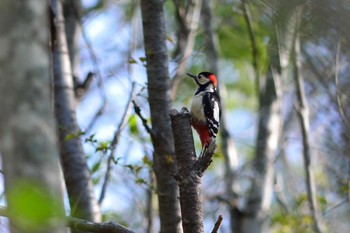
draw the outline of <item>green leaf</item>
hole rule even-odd
[[[128,167],[133,173],[134,169],[134,166],[130,164],[126,165],[127,169]]]
[[[147,61],[146,57],[139,57],[139,60],[142,62],[146,62]]]
[[[135,64],[138,62],[133,58],[131,57],[128,62],[130,64]]]
[[[141,171],[142,167],[143,166],[135,166],[134,172],[137,176],[140,171]]]
[[[92,167],[91,172],[92,174],[96,173],[97,170],[98,172],[98,168],[99,169],[101,164],[101,160],[97,161]]]
[[[136,184],[147,184],[147,183],[144,179],[140,178],[137,178],[135,181]]]
[[[137,119],[135,114],[131,115],[128,121],[130,132],[133,135],[138,135],[139,133],[137,125]]]
[[[97,175],[99,176],[94,176],[91,178],[93,185],[98,185],[100,182],[102,178],[102,175]]]
[[[148,165],[146,166],[152,167],[153,166],[153,162],[145,155],[142,160],[143,164]]]
[[[98,141],[94,138],[95,136],[95,134],[91,134],[88,138],[85,139],[85,143],[86,142],[96,143]]]
[[[100,142],[96,149],[96,152],[100,151],[105,152],[109,149],[109,142]]]
[[[65,136],[64,140],[67,141],[74,139],[78,139],[79,138],[87,132],[81,131],[76,132],[78,133],[70,133]]]
[[[69,141],[75,138],[75,135],[72,133],[68,134],[67,134],[64,139],[64,141]]]
[[[45,232],[45,228],[51,224],[54,218],[57,220],[57,217],[63,217],[63,213],[60,213],[60,201],[59,196],[54,196],[52,192],[48,192],[49,190],[42,188],[36,184],[30,182],[28,180],[20,182],[16,182],[14,186],[8,191],[9,196],[7,198],[8,205],[12,207],[8,209],[11,221],[19,228],[21,232]]]

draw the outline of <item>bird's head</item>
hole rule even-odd
[[[190,77],[194,79],[196,83],[199,87],[205,87],[211,85],[212,85],[215,90],[217,86],[217,80],[216,76],[212,73],[204,71],[205,72],[201,72],[197,75],[193,75],[188,73],[185,73]]]

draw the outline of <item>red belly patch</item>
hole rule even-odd
[[[202,146],[202,147],[207,146],[208,146],[211,140],[210,136],[209,135],[209,131],[208,126],[204,123],[196,121],[192,121],[192,125],[193,127],[197,132],[200,138],[200,139]]]

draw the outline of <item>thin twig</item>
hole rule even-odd
[[[199,21],[202,2],[202,0],[196,1],[188,1],[188,4],[185,6],[181,6],[177,1],[173,1],[176,7],[176,20],[177,18],[179,28],[178,33],[178,38],[179,38],[174,56],[180,60],[177,67],[175,76],[171,81],[171,95],[172,99],[175,99],[177,90],[181,80],[182,80],[185,68],[186,68],[187,60],[192,54]]]
[[[131,104],[135,95],[135,83],[132,83],[131,91],[126,105],[120,122],[118,126],[116,131],[115,131],[113,139],[111,143],[111,149],[107,162],[107,169],[104,177],[104,181],[102,187],[99,199],[98,201],[101,206],[102,201],[103,202],[108,183],[109,183],[112,167],[112,163],[114,159],[114,155],[117,144],[118,144],[120,135],[122,131],[126,125],[127,121],[127,117],[129,112],[131,108]]]
[[[259,94],[260,86],[260,79],[258,61],[259,55],[256,40],[255,35],[253,30],[249,12],[248,11],[246,5],[247,5],[246,0],[241,0],[241,6],[244,18],[246,23],[249,36],[251,44],[252,50],[252,63],[255,75],[256,86],[257,94]]]
[[[146,130],[151,136],[155,134],[153,132],[152,130],[148,124],[147,120],[143,117],[141,113],[141,109],[140,106],[138,106],[136,102],[133,100],[132,102],[134,106],[134,110],[135,112],[141,120],[143,125]]]
[[[337,47],[337,49],[335,63],[334,78],[336,90],[336,97],[338,110],[343,121],[347,129],[350,130],[350,122],[344,111],[343,105],[341,99],[340,91],[338,87],[339,66],[339,62],[340,48],[341,47],[340,42],[338,42]]]
[[[84,132],[87,134],[89,134],[89,133],[96,122],[100,116],[104,113],[106,106],[106,102],[102,102],[98,110],[94,115],[92,119],[91,118],[90,122],[86,128]]]
[[[219,215],[217,220],[212,231],[210,232],[213,233],[217,233],[220,227],[223,220],[223,219],[222,215]]]
[[[92,118],[85,131],[87,133],[89,133],[99,117],[103,114],[107,104],[107,97],[104,88],[104,83],[101,70],[98,59],[91,42],[90,41],[88,37],[80,19],[78,11],[75,4],[74,5],[74,1],[72,1],[72,6],[74,10],[74,14],[77,22],[80,27],[82,35],[82,37],[86,45],[90,59],[93,63],[94,69],[93,73],[97,76],[98,80],[98,85],[100,93],[102,100],[102,102],[98,110]]]
[[[212,139],[204,154],[198,158],[194,165],[194,169],[200,177],[204,175],[203,174],[207,168],[208,168],[212,161],[212,158],[215,152],[217,147],[215,139]]]

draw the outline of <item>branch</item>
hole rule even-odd
[[[259,55],[256,41],[255,34],[254,34],[251,22],[250,15],[247,9],[246,4],[247,6],[246,0],[241,0],[241,6],[244,18],[246,23],[249,36],[252,48],[252,64],[254,69],[256,82],[257,94],[259,94],[260,88],[260,83],[259,70],[258,61]]]
[[[83,41],[85,42],[88,53],[90,57],[90,60],[94,69],[93,73],[97,79],[97,84],[99,88],[100,94],[102,101],[101,105],[92,118],[85,130],[86,133],[89,133],[92,128],[98,119],[104,112],[107,105],[107,97],[104,88],[104,82],[98,58],[90,40],[89,39],[87,34],[82,24],[81,19],[81,14],[79,9],[75,2],[76,1],[71,0],[70,3],[71,3],[71,7],[74,13],[74,15],[76,22],[80,28]],[[89,81],[87,78],[85,81]],[[85,91],[85,93],[87,89],[86,87]]]
[[[112,222],[102,223],[96,223],[76,218],[70,217],[66,218],[67,222],[67,226],[75,230],[84,231],[84,232],[103,233],[134,233],[134,232],[117,223]]]
[[[199,22],[202,0],[198,0],[196,1],[188,1],[188,3],[185,7],[183,4],[179,4],[178,1],[174,1],[174,5],[176,6],[176,17],[178,24],[179,28],[177,34],[178,40],[176,49],[174,55],[175,59],[179,59],[178,65],[175,76],[171,81],[171,98],[175,99],[178,87],[180,83],[183,78],[184,71],[186,67],[187,60],[192,54],[195,42],[195,38],[197,33],[198,23]]]
[[[349,119],[346,115],[344,111],[343,105],[341,99],[341,95],[339,87],[338,89],[339,84],[338,86],[339,67],[339,63],[340,47],[340,42],[338,42],[337,46],[337,50],[335,64],[335,71],[334,78],[336,90],[336,97],[338,110],[341,117],[347,129],[350,130],[350,123]]]
[[[81,99],[87,92],[87,91],[90,87],[94,76],[94,73],[89,71],[84,81],[79,83],[77,79],[73,79],[74,83],[74,87],[75,95],[77,98],[77,99]]]
[[[223,219],[222,215],[219,215],[217,220],[211,233],[217,233],[220,227],[223,220]]]
[[[111,149],[107,162],[107,169],[104,177],[104,181],[102,187],[99,199],[98,201],[100,205],[103,201],[107,187],[108,184],[110,179],[110,176],[112,168],[112,162],[114,159],[114,155],[117,144],[118,144],[120,135],[125,126],[127,122],[127,117],[129,110],[130,112],[131,104],[132,103],[135,93],[135,83],[132,83],[131,91],[126,105],[120,122],[118,126],[116,131],[115,131],[113,139],[111,143]]]
[[[184,233],[203,232],[203,215],[201,207],[201,202],[199,194],[200,190],[201,177],[210,164],[215,151],[216,145],[214,139],[203,156],[197,159],[196,156],[191,126],[191,116],[189,112],[186,108],[183,108],[180,113],[175,109],[171,111],[170,116],[171,120],[175,146],[176,157],[178,168],[178,172],[174,176],[178,183],[180,192],[180,201],[182,218],[182,222]]]
[[[208,147],[205,151],[204,155],[198,158],[194,165],[194,169],[200,177],[202,177],[204,172],[208,168],[212,161],[212,158],[215,152],[217,147],[215,139],[212,139]]]
[[[134,100],[132,102],[134,106],[134,110],[137,115],[138,115],[141,120],[143,125],[148,133],[152,136],[154,135],[154,133],[148,124],[146,119],[142,116],[141,111],[140,105],[139,107]]]
[[[315,232],[318,233],[324,232],[323,228],[323,223],[321,219],[320,212],[317,204],[315,183],[313,169],[312,171],[311,156],[309,136],[309,129],[310,125],[309,120],[309,110],[304,89],[304,83],[303,78],[301,72],[301,64],[299,56],[300,52],[300,43],[298,34],[295,39],[293,64],[294,68],[295,85],[297,94],[298,106],[296,107],[302,134],[303,151],[305,174],[306,175],[305,179],[307,190],[308,202],[311,214],[313,221],[313,227]]]
[[[80,231],[96,233],[134,233],[134,231],[130,230],[123,226],[117,223],[112,222],[102,223],[96,223],[81,219],[68,216],[64,218],[66,218],[66,226],[71,228],[72,229]],[[6,217],[9,218],[13,217],[9,211],[4,207],[0,207],[0,216]]]
[[[76,138],[70,140],[66,140],[66,136],[70,134],[77,134],[79,129],[75,113],[76,109],[75,97],[72,76],[72,72],[68,53],[68,49],[66,40],[64,20],[62,9],[62,1],[56,0],[51,2],[51,6],[54,14],[53,25],[55,29],[57,37],[53,46],[53,52],[51,57],[52,61],[54,81],[54,100],[56,120],[57,125],[59,125],[58,130],[62,166],[70,203],[71,211],[73,216],[95,221],[100,221],[101,217],[100,207],[95,198],[93,190],[93,186],[88,169],[86,165],[86,159],[80,139]]]

